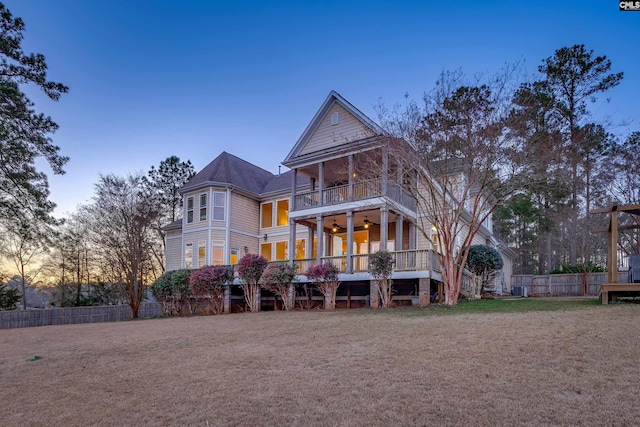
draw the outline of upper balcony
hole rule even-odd
[[[398,183],[390,182],[384,183],[382,178],[369,180],[334,186],[321,190],[317,190],[296,194],[292,210],[297,211],[324,206],[334,206],[349,202],[364,201],[379,198],[386,198],[413,212],[416,210],[416,203],[415,199],[405,192]]]

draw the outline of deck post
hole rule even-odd
[[[231,286],[226,286],[225,289],[224,293],[223,312],[227,314],[231,312]]]
[[[430,278],[419,278],[418,288],[419,306],[426,306],[430,304]]]
[[[376,280],[370,280],[370,307],[373,308],[378,308],[379,306],[379,299],[378,284]]]
[[[609,245],[609,264],[608,268],[609,278],[609,283],[618,283],[618,270],[617,259],[618,237],[618,218],[616,209],[612,209],[611,214],[610,222]]]

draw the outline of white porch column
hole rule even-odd
[[[316,219],[317,224],[316,231],[316,241],[317,239],[316,248],[316,261],[318,265],[321,264],[321,258],[323,255],[323,221],[322,216],[317,216]]]
[[[400,214],[399,213],[396,217],[395,243],[395,251],[399,251],[403,250],[403,224],[404,216]]]
[[[324,203],[323,197],[324,183],[324,162],[320,162],[318,165],[318,192],[319,204],[321,207]]]
[[[380,226],[380,242],[381,250],[387,250],[388,236],[388,211],[387,206],[380,208],[380,215],[381,219]]]
[[[382,195],[387,195],[388,180],[389,158],[388,147],[384,146],[382,150]]]
[[[291,203],[289,209],[291,211],[295,211],[297,207],[296,208],[296,203],[297,181],[297,173],[298,169],[297,168],[293,170],[292,180],[291,199]]]
[[[409,222],[409,250],[413,250],[417,249],[417,245],[416,232],[417,232],[415,224],[413,222]]]
[[[348,201],[352,201],[354,197],[353,185],[354,187],[354,157],[352,153],[348,157],[348,175],[349,173],[348,182]]]
[[[289,242],[288,253],[289,265],[293,265],[295,259],[296,245],[296,225],[295,221],[290,219],[289,222],[290,231],[289,234]]]
[[[347,244],[346,273],[350,274],[353,270],[353,261],[352,257],[353,253],[354,226],[353,211],[348,211],[346,215],[347,215]]]
[[[305,259],[309,259],[313,258],[313,247],[314,231],[313,227],[308,227],[308,236],[306,244],[306,248]]]

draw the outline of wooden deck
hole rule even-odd
[[[600,296],[600,300],[602,304],[607,304],[610,302],[616,301],[619,297],[640,297],[640,283],[610,283],[601,285]]]

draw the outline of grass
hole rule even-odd
[[[208,317],[177,318],[102,324],[56,326],[0,331],[0,410],[3,425],[332,425],[366,426],[382,425],[635,425],[639,416],[640,375],[635,369],[640,356],[640,304],[597,306],[592,301],[498,301],[467,302],[454,309],[439,307],[420,309],[248,313]]]
[[[570,310],[593,306],[597,306],[601,305],[598,299],[592,298],[570,298],[566,299],[556,298],[525,298],[521,299],[491,299],[469,300],[461,300],[457,305],[452,307],[442,304],[435,304],[422,309],[406,311],[400,310],[392,310],[388,312],[397,315],[415,317],[438,315],[451,315],[467,313],[521,313],[535,311],[545,311]]]

